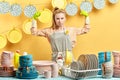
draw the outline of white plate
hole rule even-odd
[[[0,12],[1,14],[5,14],[5,13],[9,12],[10,8],[10,4],[8,2],[4,1],[3,1],[1,2],[0,3]]]
[[[93,3],[94,7],[97,9],[103,9],[105,6],[105,0],[94,0]]]
[[[19,16],[22,12],[22,8],[20,4],[12,4],[10,10],[11,15],[15,16]]]
[[[78,10],[77,5],[73,3],[70,3],[69,5],[68,3],[65,9],[66,13],[71,16],[77,15],[76,14]]]
[[[32,15],[34,15],[36,11],[36,7],[32,5],[28,5],[24,8],[24,12],[25,16],[29,17],[30,18],[34,16]]]
[[[80,10],[83,10],[89,13],[90,12],[92,11],[92,6],[91,2],[87,1],[83,1],[80,5]]]
[[[110,3],[114,4],[118,2],[118,0],[109,0]]]

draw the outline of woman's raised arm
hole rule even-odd
[[[83,28],[75,28],[76,34],[79,35],[84,34],[88,32],[89,32],[90,28],[90,23],[89,16],[88,16],[86,17],[85,18],[85,23]]]
[[[46,37],[46,29],[38,30],[37,29],[37,22],[34,18],[32,21],[31,32],[31,34],[37,36],[41,36]]]

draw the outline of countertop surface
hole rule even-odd
[[[41,75],[40,75],[35,79],[20,79],[13,77],[0,77],[0,80],[74,80],[76,79],[72,79],[64,76],[58,76],[57,78],[53,78],[47,79]],[[106,78],[102,78],[99,74],[98,76],[90,78],[78,79],[81,80],[105,80],[107,79]],[[106,80],[115,80],[120,80],[120,78],[116,78],[112,77],[113,78],[109,78]]]

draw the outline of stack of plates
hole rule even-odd
[[[113,66],[112,62],[106,62],[102,64],[102,77],[107,78],[112,78],[113,74]]]
[[[70,65],[72,70],[82,71],[80,72],[71,71],[71,76],[74,78],[80,78],[89,77],[93,77],[97,76],[98,71],[92,71],[92,69],[98,69],[98,60],[96,56],[97,55],[92,54],[88,55],[80,55],[77,61],[75,63],[75,61],[70,64],[72,65]],[[85,70],[91,70],[89,71],[83,71]]]
[[[13,66],[9,67],[4,67],[0,66],[0,76],[5,77],[15,76],[14,66],[13,68]]]
[[[113,70],[114,68],[113,76],[116,77],[120,78],[120,66],[118,66],[114,65],[114,66]]]
[[[101,68],[101,65],[102,63],[111,61],[111,52],[107,51],[108,52],[100,52],[98,53],[98,57],[99,61],[98,59],[99,63],[99,68]],[[98,74],[101,75],[102,74],[102,70],[100,70]]]
[[[84,70],[84,64],[80,61],[75,61],[71,63],[70,68],[74,70]],[[82,73],[71,71],[71,76],[72,78],[76,78],[76,79],[80,77],[81,77],[85,76],[83,74],[85,73],[81,72]]]
[[[112,51],[112,54],[114,58],[114,65],[119,65],[120,63],[120,59],[119,55],[120,57],[120,52],[118,51]]]

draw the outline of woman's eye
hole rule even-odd
[[[65,18],[60,18],[63,19]]]
[[[56,19],[59,20],[59,18]]]

